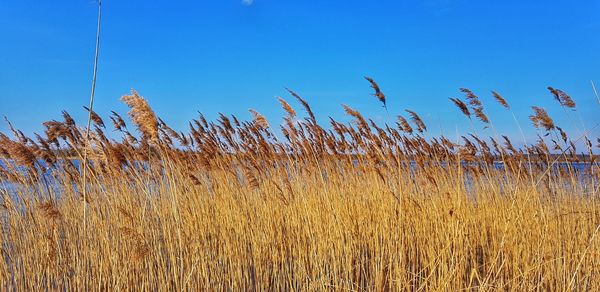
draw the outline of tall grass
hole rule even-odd
[[[597,199],[598,166],[591,136],[569,137],[541,107],[534,107],[530,119],[541,135],[537,142],[517,148],[506,135],[487,138],[465,133],[460,144],[443,137],[426,136],[427,126],[416,111],[407,110],[409,119],[399,115],[395,125],[379,125],[348,105],[344,109],[354,122],[345,124],[330,118],[329,126],[320,125],[308,102],[290,89],[309,117],[302,119],[286,99],[278,98],[286,114],[278,131],[257,110],[251,110],[251,122],[221,114],[217,121],[209,122],[202,115],[190,122],[188,133],[177,132],[156,116],[148,102],[135,91],[121,99],[130,107],[129,122],[113,111],[109,128],[98,114],[90,110],[94,128],[87,143],[83,129],[64,111],[62,119],[45,122],[45,133],[31,138],[11,126],[12,138],[0,132],[1,225],[0,286],[4,289],[34,290],[87,289],[194,290],[453,290],[466,289],[507,290],[575,290],[592,291],[600,289],[600,204]],[[491,125],[481,99],[468,89],[461,89],[467,100],[451,100],[470,119],[473,114],[484,126]],[[561,105],[576,106],[565,92],[554,90]],[[378,100],[386,107],[385,96],[373,79],[368,78]],[[504,108],[511,109],[505,98],[494,92],[493,96]],[[577,155],[577,142],[585,142],[587,155]],[[105,132],[114,130],[121,134],[121,138],[107,138]],[[88,178],[84,185],[80,177],[86,167]],[[90,157],[83,163],[84,152]]]

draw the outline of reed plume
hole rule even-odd
[[[408,112],[411,117],[412,122],[417,126],[417,132],[418,130],[421,134],[422,133],[427,130],[427,128],[425,124],[422,120],[417,114],[416,112],[407,109],[404,111]]]
[[[498,93],[496,91],[492,91],[492,93],[497,102],[507,109],[510,110],[510,106],[504,98]]]
[[[480,121],[486,124],[488,124],[490,123],[489,119],[485,113],[483,112],[483,108],[479,107],[475,108],[473,108],[475,115]]]
[[[55,204],[55,202],[49,201],[48,202],[44,202],[39,204],[39,208],[43,213],[44,217],[49,220],[58,221],[62,220],[63,216],[58,208]]]
[[[553,121],[546,111],[542,108],[536,106],[532,106],[532,108],[534,112],[534,114],[529,116],[530,119],[535,127],[538,128],[542,127],[543,128],[547,131],[549,131],[555,128],[554,122]]]
[[[92,110],[91,112],[90,110],[87,106],[83,106],[84,109],[90,113],[90,116],[95,125],[101,127],[101,128],[105,128],[105,125],[101,117],[94,111]]]
[[[117,113],[113,111],[111,111],[111,116],[110,118],[112,122],[115,129],[116,130],[121,131],[125,129],[126,128],[126,124],[122,117]]]
[[[461,111],[462,113],[470,119],[471,114],[469,110],[467,105],[459,99],[457,98],[449,98]]]
[[[29,147],[22,143],[13,141],[4,136],[0,138],[0,147],[9,158],[13,159],[16,164],[27,167],[31,169],[35,168],[36,162],[36,157]]]
[[[341,104],[346,114],[355,118],[356,122],[359,127],[360,128],[365,130],[369,129],[369,125],[368,124],[362,115],[357,111],[346,105]]]
[[[373,78],[369,77],[364,77],[371,85],[375,92],[375,93],[372,94],[382,103],[384,108],[387,110],[386,102],[386,98],[385,96],[380,89],[380,88]]]
[[[282,107],[286,112],[291,119],[292,117],[292,119],[296,117],[296,113],[295,111],[283,98],[279,97],[278,96],[278,101],[279,101]]]
[[[556,128],[559,132],[561,136],[561,139],[566,143],[568,138],[567,135],[567,133],[560,127],[556,126]]]
[[[314,114],[307,101],[305,100],[296,93],[293,91],[287,88],[286,89],[287,91],[301,103],[307,112],[312,122],[316,124],[316,118]]]
[[[482,104],[479,99],[470,89],[464,88],[460,88],[459,90],[464,93],[467,100],[469,104],[473,107],[481,107],[482,105]]]
[[[249,109],[253,117],[255,124],[260,127],[264,129],[265,129],[269,128],[269,124],[265,117],[259,113],[255,110],[251,109]]]
[[[490,122],[486,114],[485,116],[483,105],[480,100],[478,96],[477,96],[470,90],[466,88],[460,88],[461,92],[465,93],[467,100],[471,106],[471,108],[477,118],[482,122],[489,125]],[[462,101],[455,99],[451,99],[461,110],[466,115],[470,118],[470,115],[466,113],[463,107],[466,107]]]
[[[134,90],[132,90],[131,94],[122,96],[121,99],[130,109],[129,113],[128,113],[131,119],[136,125],[141,134],[144,140],[148,140],[154,142],[158,142],[158,124],[157,119],[153,111],[150,107],[145,99],[138,95],[138,93]]]
[[[563,106],[567,108],[575,109],[576,105],[572,98],[568,94],[563,91],[559,89],[556,89],[552,87],[548,87],[546,88],[550,91],[554,98],[556,100]]]
[[[4,119],[8,126],[14,137],[20,141],[22,143],[26,143],[26,140],[24,136],[19,131],[15,129],[11,122],[10,122],[6,116],[5,115]]]
[[[75,126],[75,124],[76,124],[74,120],[68,112],[63,110],[62,113],[65,126],[66,125],[70,127]]]
[[[401,131],[406,132],[406,133],[411,134],[413,133],[413,129],[405,118],[399,115],[398,118],[398,125]]]

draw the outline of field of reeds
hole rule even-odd
[[[594,151],[600,143],[592,127],[582,136],[569,136],[541,107],[533,107],[529,118],[540,134],[536,141],[524,141],[497,134],[480,98],[468,89],[461,89],[466,98],[448,101],[477,126],[489,127],[490,138],[467,130],[459,140],[427,135],[427,126],[416,112],[407,110],[400,113],[386,106],[386,97],[374,80],[367,78],[390,121],[379,125],[348,105],[342,106],[352,123],[318,119],[307,101],[289,89],[290,97],[299,107],[279,98],[284,114],[283,122],[270,122],[254,109],[250,122],[222,114],[216,121],[208,121],[201,115],[190,122],[187,132],[177,132],[156,116],[146,100],[135,92],[120,99],[130,107],[127,120],[114,111],[108,120],[91,111],[92,128],[89,132],[65,111],[60,119],[44,122],[45,133],[29,138],[9,123],[11,131],[0,135],[1,246],[0,283],[1,290],[255,290],[472,290],[600,290],[600,234],[599,168]],[[577,108],[573,99],[561,90],[549,88],[548,96],[567,111]],[[494,91],[485,102],[513,116],[509,101]]]

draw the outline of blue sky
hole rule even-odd
[[[576,133],[600,123],[600,107],[591,89],[590,80],[600,83],[600,1],[474,1],[464,0],[358,1],[266,0],[128,1],[104,0],[100,60],[95,110],[106,118],[112,109],[124,114],[128,109],[117,99],[134,88],[149,101],[159,116],[175,128],[185,130],[189,121],[200,111],[212,119],[220,112],[250,119],[248,108],[256,109],[277,126],[283,114],[275,97],[283,96],[300,110],[283,88],[291,87],[308,100],[321,121],[326,122],[328,116],[347,121],[340,104],[344,103],[383,123],[408,107],[422,115],[434,135],[442,132],[451,137],[471,131],[470,124],[449,101],[447,97],[461,97],[458,87],[470,88],[482,98],[487,112],[499,131],[518,137],[512,116],[493,101],[490,91],[497,90],[507,98],[529,137],[536,135],[527,118],[532,104],[545,107],[560,126]],[[67,110],[83,125],[91,81],[96,15],[95,1],[0,0],[0,112],[26,133],[42,132],[42,121],[60,118],[61,109]],[[578,105],[578,112],[564,112],[546,90],[547,85],[559,88],[572,95]],[[364,75],[374,77],[388,98],[389,118],[373,96]],[[489,131],[476,124],[480,134],[493,135]],[[6,132],[6,125],[0,124],[0,131]],[[597,127],[591,137],[598,137]]]

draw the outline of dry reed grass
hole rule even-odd
[[[110,119],[121,140],[106,137],[101,116],[91,113],[95,127],[89,143],[82,138],[84,130],[64,111],[62,120],[45,122],[46,132],[32,140],[10,126],[14,139],[0,133],[0,183],[2,224],[0,272],[0,287],[9,290],[122,290],[449,290],[472,289],[497,290],[571,290],[592,291],[600,289],[600,204],[598,200],[598,165],[593,163],[592,137],[569,137],[542,108],[533,107],[532,124],[547,131],[560,131],[552,145],[561,155],[551,153],[544,137],[518,150],[508,137],[486,139],[471,133],[454,142],[443,136],[425,138],[426,124],[415,111],[406,110],[413,125],[400,115],[396,126],[377,124],[349,106],[342,106],[355,123],[345,124],[330,118],[332,130],[321,127],[307,101],[289,89],[309,115],[302,121],[289,103],[278,98],[286,114],[281,128],[284,138],[279,138],[263,115],[251,109],[252,123],[221,114],[217,122],[209,122],[201,115],[189,124],[189,133],[177,132],[168,126],[135,91],[121,98],[130,108],[129,117],[140,133],[140,140],[127,130],[126,121],[113,111]],[[490,123],[479,97],[467,89],[461,89],[468,100],[450,99],[469,119],[472,111],[484,124]],[[89,156],[88,204],[81,204],[81,169],[77,161],[85,150]],[[563,107],[574,108],[572,98],[562,91],[550,89]],[[575,143],[587,140],[588,156],[576,155]],[[373,79],[367,78],[384,107],[385,97]],[[504,98],[494,91],[493,96],[502,107],[511,109]],[[572,160],[584,160],[585,169],[573,168]],[[85,236],[83,208],[87,208]]]

